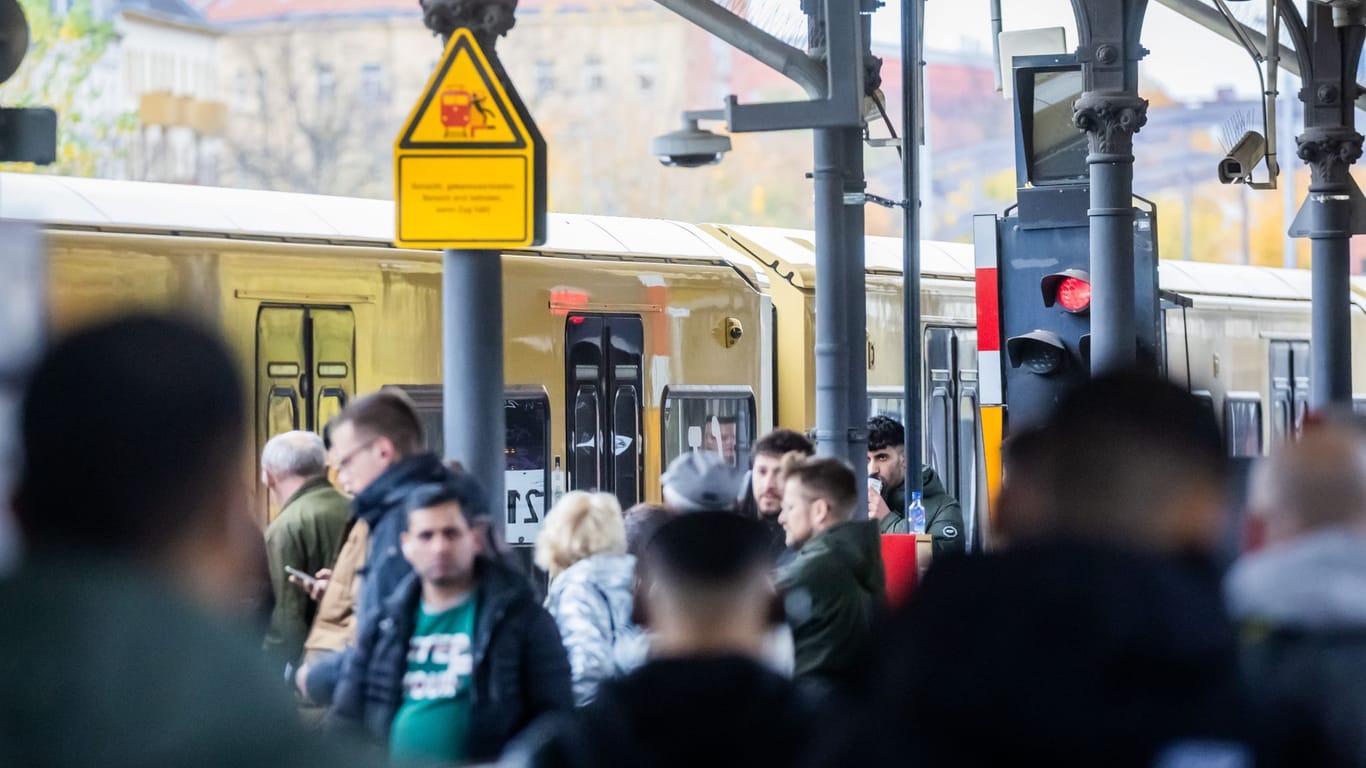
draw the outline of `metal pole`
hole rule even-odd
[[[1090,166],[1090,228],[1091,276],[1094,299],[1091,310],[1092,330],[1092,370],[1094,375],[1131,367],[1136,361],[1136,337],[1134,275],[1132,185],[1133,156],[1129,153],[1097,152],[1094,148],[1088,159]]]
[[[816,387],[817,451],[819,455],[847,458],[849,419],[848,402],[849,382],[847,378],[849,353],[843,331],[846,320],[842,303],[847,297],[847,274],[840,259],[840,252],[845,245],[842,233],[843,223],[842,133],[840,129],[819,129],[814,131],[814,164],[816,271],[816,343],[815,347]]]
[[[919,136],[916,109],[920,102],[921,20],[921,0],[902,0],[901,50],[903,63],[902,123],[903,127],[902,163],[905,206],[903,212],[903,377],[904,398],[903,419],[906,432],[906,520],[910,520],[910,505],[914,493],[922,492],[923,415],[921,384],[921,317],[920,294],[921,258]],[[993,43],[995,47],[999,29],[999,0],[993,0]]]
[[[460,460],[473,477],[478,479],[487,491],[495,542],[505,541],[505,438],[503,340],[503,303],[501,254],[496,251],[445,250],[443,257],[443,418],[445,458]]]
[[[1001,69],[999,37],[1003,29],[1001,0],[990,0],[990,7],[992,38],[992,66],[996,91],[1000,93],[1003,89],[1003,74]],[[903,36],[908,28],[905,21],[906,10],[913,0],[903,0]],[[917,25],[919,12],[917,8]],[[903,43],[903,54],[906,52]]]
[[[1352,399],[1350,296],[1350,236],[1332,236],[1312,238],[1311,377],[1311,407],[1317,410],[1333,404],[1343,403],[1350,404]]]
[[[1363,136],[1355,130],[1355,113],[1349,98],[1357,93],[1355,75],[1366,33],[1360,25],[1337,26],[1339,9],[1310,3],[1307,21],[1294,6],[1281,6],[1287,30],[1295,42],[1301,71],[1305,73],[1300,97],[1305,106],[1304,132],[1296,138],[1298,157],[1311,167],[1308,199],[1290,229],[1290,235],[1311,239],[1311,351],[1310,406],[1315,409],[1352,404],[1352,379],[1349,267],[1351,235],[1366,232],[1366,203],[1350,173],[1351,166],[1362,156]]]
[[[848,392],[848,427],[845,433],[845,452],[852,466],[857,470],[866,466],[868,441],[866,426],[868,415],[867,390],[867,332],[865,246],[865,211],[863,197],[865,187],[862,131],[857,128],[839,129],[843,146],[844,186],[844,222],[842,258],[845,272],[844,321]],[[855,507],[855,519],[865,519],[867,511],[866,499],[867,483],[856,483],[861,502]]]
[[[1139,41],[1147,0],[1072,0],[1078,24],[1078,57],[1082,61],[1085,92],[1074,104],[1074,123],[1088,135],[1090,182],[1089,238],[1092,293],[1091,316],[1091,369],[1094,376],[1135,366],[1137,341],[1134,277],[1133,137],[1146,123],[1148,102],[1138,96],[1138,61],[1145,52]]]

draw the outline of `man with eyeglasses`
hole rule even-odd
[[[330,705],[347,654],[355,643],[357,634],[412,568],[399,551],[399,537],[403,528],[402,501],[412,489],[421,484],[441,481],[447,474],[438,456],[424,450],[423,426],[411,404],[399,393],[383,391],[354,400],[329,424],[329,462],[342,489],[354,497],[351,527],[333,568],[320,570],[310,591],[321,603],[305,646],[305,663],[294,675],[294,683],[307,700],[318,705]]]

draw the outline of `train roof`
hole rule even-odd
[[[1260,299],[1299,300],[1308,301],[1310,297],[1310,273],[1305,270],[1292,270],[1255,266],[1231,265],[1212,263],[1163,260],[1159,264],[1159,282],[1163,290],[1185,295],[1211,295]]]
[[[390,201],[228,188],[9,173],[0,173],[0,218],[33,221],[54,229],[217,237],[235,239],[393,248],[394,206]],[[670,220],[548,213],[548,242],[536,249],[545,252],[616,257],[651,257],[671,260],[725,262],[752,276],[757,273],[749,258],[694,225]]]
[[[754,255],[785,279],[801,287],[815,285],[815,237],[812,231],[795,229],[741,225],[718,224],[707,227],[729,237]],[[972,245],[936,241],[922,241],[921,254],[922,275],[970,280],[975,272]],[[894,275],[902,274],[902,244],[901,238],[870,236],[865,238],[866,272]]]

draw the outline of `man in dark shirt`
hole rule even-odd
[[[766,538],[758,523],[730,513],[700,512],[682,515],[664,524],[648,543],[640,568],[650,588],[642,594],[642,616],[652,635],[652,659],[630,675],[604,683],[595,701],[577,712],[544,721],[512,745],[504,759],[508,766],[623,768],[627,766],[749,768],[796,765],[809,751],[819,721],[812,705],[787,679],[767,669],[761,660],[766,635],[778,615]]]

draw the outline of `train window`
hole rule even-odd
[[[298,411],[298,398],[292,387],[274,387],[270,393],[267,411],[268,427],[268,434],[272,436],[291,431],[299,428]]]
[[[505,453],[504,484],[507,497],[505,538],[510,545],[530,545],[535,541],[549,508],[550,468],[550,402],[544,388],[537,386],[510,386],[505,391],[504,409],[505,427]],[[443,394],[441,385],[386,385],[383,389],[399,390],[411,400],[424,427],[427,449],[444,456]]]
[[[572,412],[572,447],[571,471],[578,488],[600,488],[601,471],[598,462],[598,445],[600,440],[599,423],[599,403],[596,389],[583,385],[575,394]]]
[[[1229,392],[1225,397],[1224,410],[1225,438],[1228,455],[1235,458],[1246,457],[1254,457],[1262,455],[1262,406],[1260,394],[1254,392],[1244,393]]]
[[[344,378],[348,375],[349,369],[345,363],[320,363],[318,366],[318,376],[326,378]]]
[[[318,416],[318,424],[327,425],[344,407],[347,401],[346,391],[340,387],[332,386],[327,386],[322,388],[319,395]]]
[[[620,383],[614,398],[614,423],[617,427],[612,448],[614,467],[614,489],[623,508],[627,508],[639,502],[639,482],[641,454],[640,437],[640,406],[636,387]]]
[[[716,452],[733,466],[743,469],[749,467],[756,428],[756,408],[753,393],[748,387],[678,387],[665,389],[661,411],[663,443],[661,472],[676,457],[691,449]]]
[[[275,378],[280,378],[297,377],[300,373],[300,369],[298,365],[293,363],[269,363],[267,367],[267,372],[270,377]]]
[[[533,544],[542,525],[549,507],[550,405],[544,390],[533,388],[524,392],[519,388],[511,392],[505,402],[506,458],[504,481],[507,497],[506,540],[509,544]]]
[[[904,409],[904,397],[901,389],[884,391],[870,388],[868,399],[868,414],[870,418],[876,416],[886,416],[904,423],[903,413]]]

